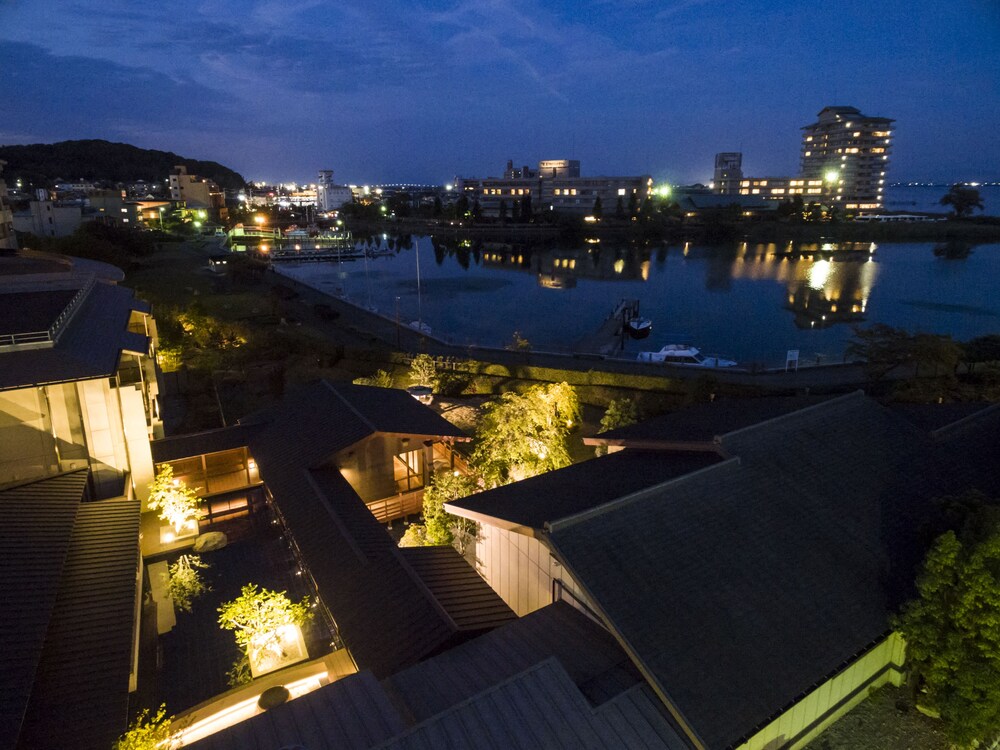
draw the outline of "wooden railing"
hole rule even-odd
[[[419,514],[422,510],[423,494],[423,489],[421,489],[399,494],[367,503],[367,507],[375,518],[382,523],[387,523],[406,516]]]

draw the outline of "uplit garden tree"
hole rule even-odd
[[[391,388],[393,385],[393,378],[391,373],[385,370],[379,369],[373,375],[360,377],[353,380],[353,384],[385,388]]]
[[[600,432],[606,432],[621,427],[636,423],[639,418],[638,410],[634,402],[629,398],[611,400],[600,422]],[[607,445],[598,445],[595,450],[596,455],[601,456],[607,454]]]
[[[298,602],[291,601],[284,592],[275,592],[250,583],[242,587],[241,594],[237,599],[224,603],[219,609],[219,624],[223,629],[233,631],[238,646],[246,652],[251,662],[284,658],[283,644],[288,626],[302,627],[312,618],[308,596]]]
[[[418,354],[413,359],[410,366],[409,377],[412,385],[428,387],[436,391],[438,384],[437,366],[434,360],[429,354]]]
[[[114,743],[113,750],[172,750],[179,745],[172,738],[172,717],[166,715],[166,705],[161,705],[156,713],[151,715],[149,709],[144,709],[130,726],[128,730]]]
[[[995,503],[991,503],[979,517],[992,517],[991,523],[969,522],[969,513],[956,531],[951,529],[938,537],[928,554],[917,582],[918,598],[908,603],[895,624],[907,642],[907,662],[915,676],[921,704],[939,713],[951,741],[962,748],[995,738],[1000,727],[1000,546],[1000,529],[995,520]]]
[[[210,567],[208,563],[203,562],[199,555],[190,555],[181,555],[175,563],[169,566],[169,575],[168,592],[177,608],[186,612],[191,612],[193,601],[213,589],[206,583],[200,571]]]
[[[180,534],[185,526],[196,524],[199,514],[200,500],[194,491],[183,482],[173,477],[173,468],[168,464],[164,464],[157,473],[153,483],[149,485],[150,493],[148,504],[150,509],[159,511],[159,518],[172,526],[176,534]]]
[[[565,383],[533,385],[522,394],[506,393],[486,406],[476,432],[471,464],[488,489],[569,465],[571,461],[567,442],[569,432],[581,422],[579,402],[573,387]]]
[[[400,543],[400,547],[453,545],[464,556],[477,537],[477,526],[475,522],[446,513],[444,503],[465,497],[475,492],[477,488],[475,480],[456,471],[440,471],[433,476],[429,485],[424,492],[422,511],[424,524],[410,524]]]

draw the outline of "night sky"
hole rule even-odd
[[[842,104],[898,120],[889,180],[1000,180],[1000,2],[996,0],[663,0],[430,0],[324,0],[172,0],[155,4],[129,0],[0,0],[0,144],[103,138],[222,162],[252,179],[310,181],[319,168],[333,168],[338,182],[446,182],[459,175],[497,175],[510,157],[518,164],[535,164],[540,158],[577,158],[587,175],[648,173],[675,183],[710,180],[714,152],[742,149],[748,175],[793,174],[798,167],[799,131],[824,105]]]

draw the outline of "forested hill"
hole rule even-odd
[[[241,188],[246,182],[241,175],[215,162],[189,159],[170,152],[138,148],[132,145],[101,140],[74,140],[50,144],[0,145],[0,159],[7,162],[2,176],[9,186],[21,179],[25,187],[48,186],[56,182],[87,181],[129,182],[143,180],[149,182],[166,180],[171,169],[177,165],[185,165],[189,173],[212,180],[224,188]]]

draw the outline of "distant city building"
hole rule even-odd
[[[824,184],[824,195],[829,202],[847,209],[879,209],[883,206],[885,177],[890,153],[893,119],[864,115],[857,108],[846,106],[828,106],[819,112],[817,122],[803,127],[801,173],[803,177],[822,180]]]
[[[544,178],[552,178],[561,177],[576,178],[580,177],[580,162],[577,160],[541,160],[538,165],[538,175]]]
[[[728,195],[736,193],[743,176],[742,169],[742,152],[722,152],[716,154],[713,181],[714,190],[718,193]]]
[[[354,199],[350,187],[338,185],[334,183],[332,170],[320,170],[318,176],[318,180],[316,188],[316,203],[318,210],[326,212],[337,210]]]
[[[585,215],[592,212],[598,197],[605,215],[613,213],[620,199],[626,208],[630,203],[640,204],[650,196],[653,182],[649,175],[631,176],[606,176],[581,177],[579,160],[541,160],[535,172],[526,166],[516,170],[509,160],[503,178],[456,178],[456,188],[466,196],[471,204],[478,202],[483,216],[499,216],[502,206],[509,216],[529,199],[533,212],[552,211]]]
[[[742,196],[759,196],[763,198],[783,202],[800,195],[805,203],[820,201],[823,197],[823,180],[783,177],[765,177],[761,178],[747,178],[740,180],[738,194]]]
[[[15,229],[20,232],[28,233],[41,237],[63,237],[73,234],[84,221],[82,207],[80,203],[72,201],[34,200],[28,204],[28,211],[20,211],[13,215],[13,224]]]
[[[209,180],[188,174],[185,166],[179,165],[174,167],[169,176],[170,194],[171,201],[183,203],[185,207],[194,209],[198,208],[219,212],[224,211],[225,205],[224,192],[217,184]]]
[[[857,108],[846,106],[828,106],[819,113],[817,122],[803,127],[800,174],[795,177],[744,177],[741,170],[742,154],[734,152],[716,153],[713,190],[717,193],[760,197],[776,201],[786,201],[799,194],[805,203],[817,202],[851,211],[877,210],[883,208],[885,180],[891,145],[893,119],[863,115]]]
[[[7,162],[0,160],[0,249],[16,249],[17,245],[14,233],[13,217],[8,200],[8,194],[6,184],[2,177],[3,167]]]

